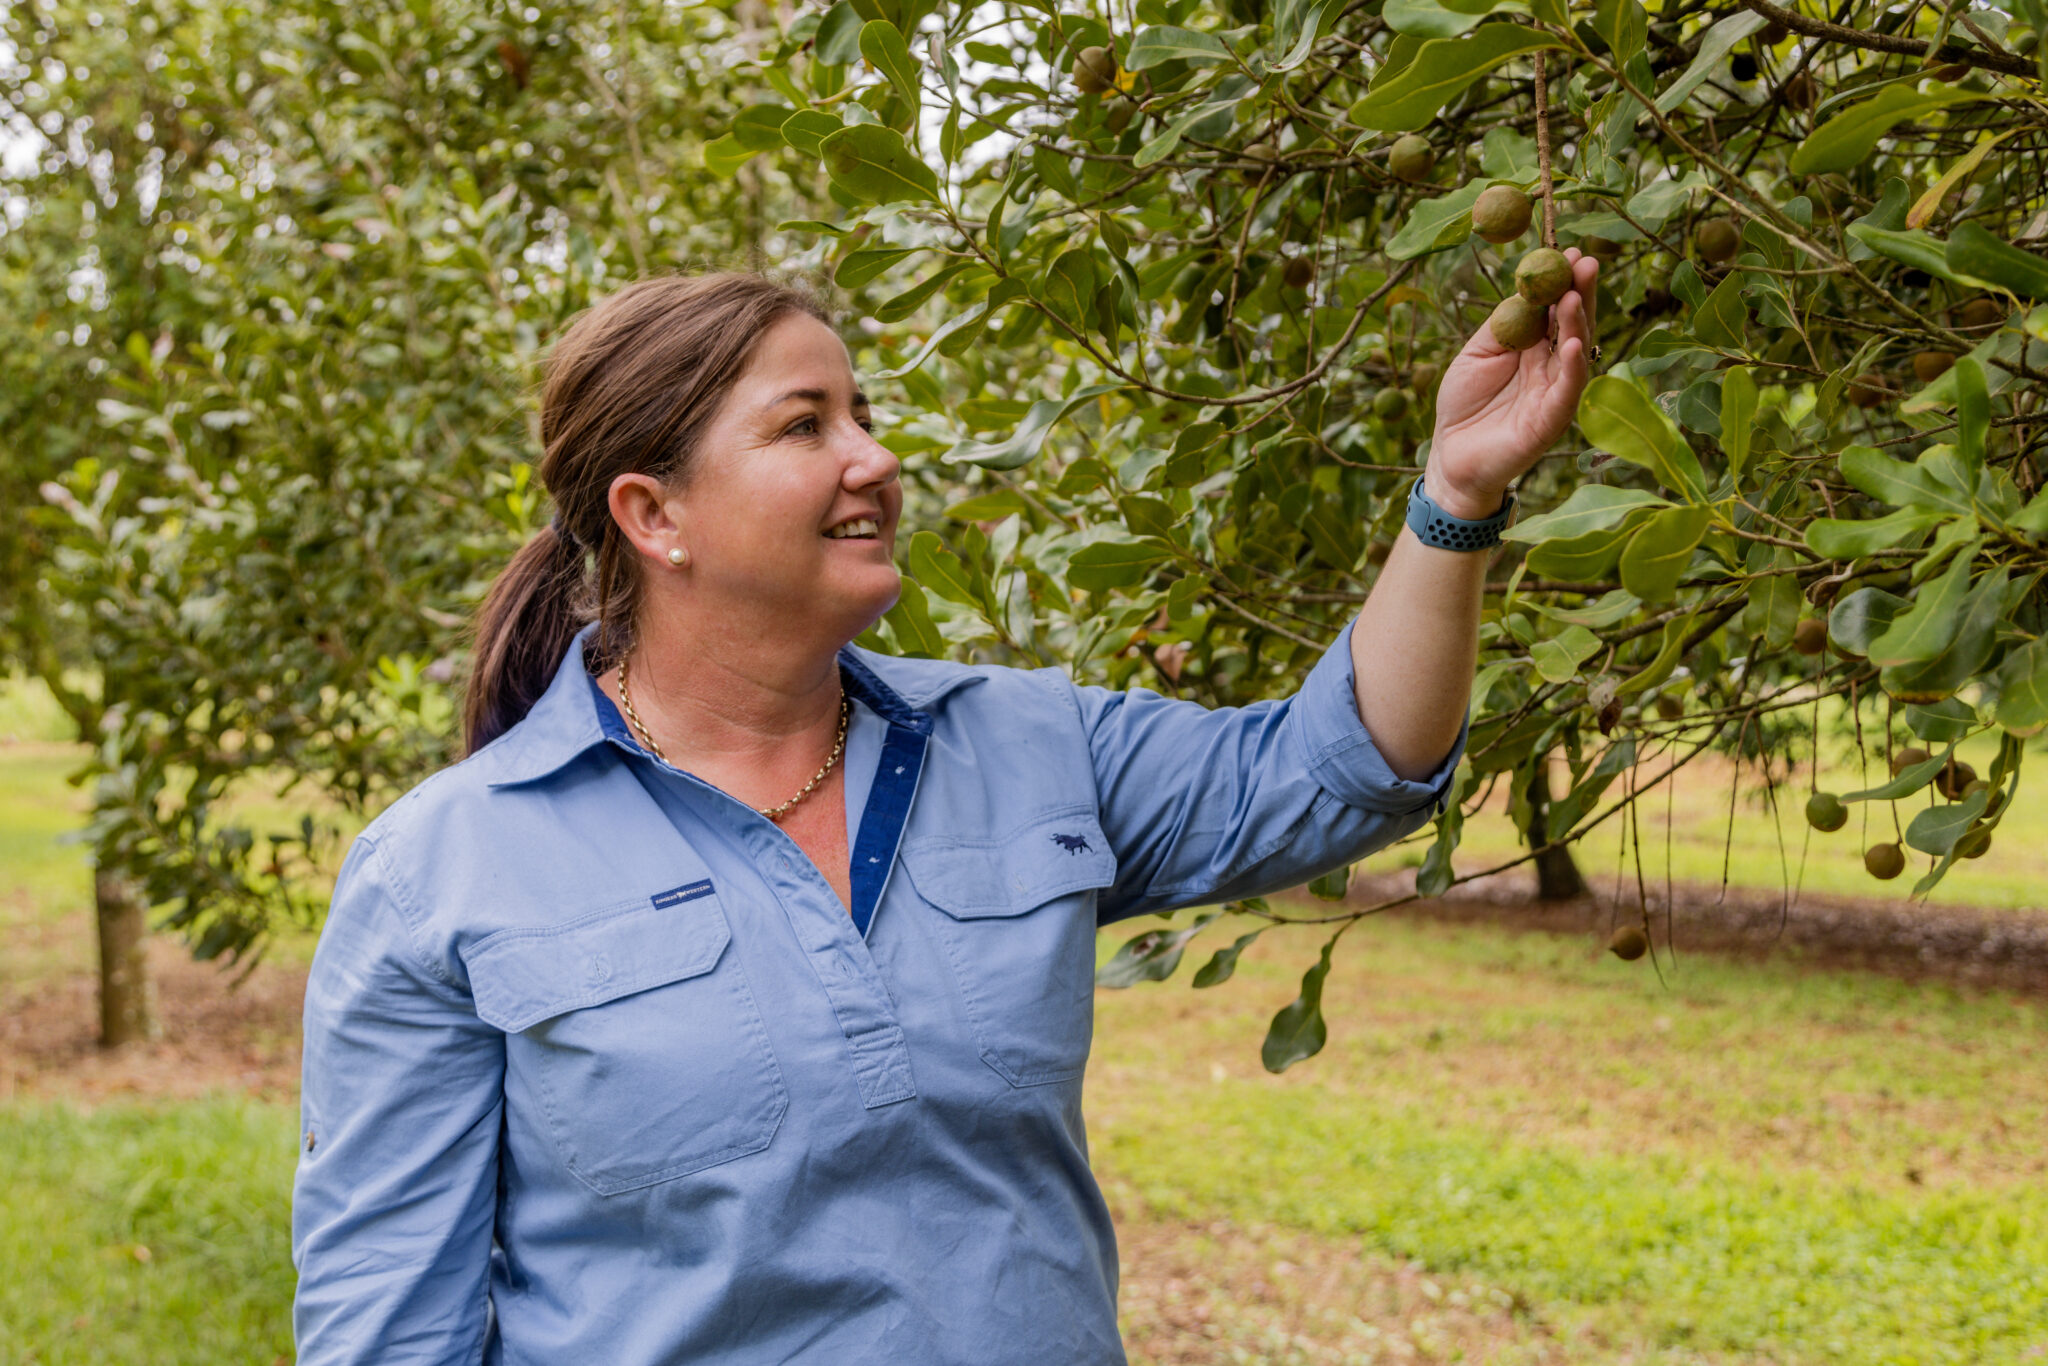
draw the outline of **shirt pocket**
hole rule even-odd
[[[717,897],[708,887],[682,903],[655,908],[644,898],[598,910],[561,926],[500,931],[463,950],[479,1017],[507,1033],[507,1070],[525,1074],[561,1163],[599,1195],[613,1195],[689,1174],[763,1150],[770,1144],[788,1106],[787,1092],[756,1002],[730,943],[730,928]]]
[[[1070,1081],[1084,1072],[1092,1034],[1096,891],[1114,882],[1117,864],[1090,806],[1046,810],[1012,828],[986,838],[924,837],[907,842],[902,859],[921,898],[942,914],[935,917],[982,1060],[1015,1087]]]

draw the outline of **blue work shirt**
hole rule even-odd
[[[853,914],[792,839],[750,807],[641,751],[585,670],[582,633],[530,714],[493,743],[414,788],[369,826],[350,848],[311,972],[304,1015],[303,1136],[294,1193],[295,1322],[301,1366],[420,1363],[987,1366],[1120,1364],[1115,1234],[1087,1159],[1080,1086],[1090,1049],[1096,929],[1106,921],[1289,888],[1414,830],[1440,806],[1464,736],[1429,780],[1401,781],[1378,755],[1355,710],[1348,627],[1290,699],[1228,709],[1074,684],[1064,673],[886,657],[850,645],[838,655],[844,686],[858,703],[848,748]]]

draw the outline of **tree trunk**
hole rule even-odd
[[[1549,901],[1574,899],[1586,894],[1586,886],[1567,845],[1545,850],[1541,847],[1548,841],[1547,810],[1550,798],[1547,756],[1538,762],[1528,788],[1531,813],[1528,831],[1529,847],[1541,850],[1534,858],[1538,879],[1538,900]]]
[[[134,885],[118,874],[102,870],[95,874],[95,887],[100,965],[100,1044],[108,1049],[157,1037],[152,985],[146,963],[147,929],[145,909]]]

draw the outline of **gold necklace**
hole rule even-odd
[[[758,813],[771,820],[777,820],[803,800],[822,782],[837,764],[843,752],[850,714],[850,697],[842,691],[835,744],[823,767],[791,798],[776,806],[756,809]],[[664,763],[668,762],[665,754],[633,706],[628,685],[628,663],[623,657],[619,665],[619,689],[622,708],[644,747]]]

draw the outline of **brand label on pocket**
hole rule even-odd
[[[655,894],[651,899],[652,905],[655,909],[663,909],[712,894],[714,885],[710,879],[706,879]]]

